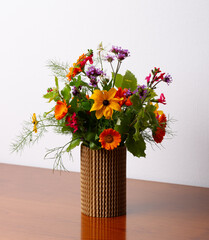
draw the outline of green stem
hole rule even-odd
[[[118,61],[118,62],[115,74],[114,73],[113,86],[114,88],[115,84],[116,77],[121,65],[121,61]]]

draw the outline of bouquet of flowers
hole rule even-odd
[[[113,46],[107,53],[104,49],[101,43],[97,50],[97,56],[94,56],[93,50],[88,50],[86,54],[82,54],[72,66],[51,61],[49,65],[53,72],[55,77],[55,86],[48,88],[43,97],[50,102],[54,101],[52,109],[37,117],[35,112],[32,117],[32,121],[26,122],[20,135],[17,140],[13,144],[13,151],[17,151],[22,150],[25,145],[29,145],[37,142],[42,135],[51,127],[59,134],[65,134],[69,137],[69,141],[63,146],[54,148],[47,151],[46,156],[53,154],[55,161],[55,166],[62,166],[62,154],[70,151],[81,143],[90,148],[96,150],[102,148],[109,150],[125,145],[128,151],[138,157],[145,157],[146,143],[161,143],[166,133],[168,126],[168,119],[164,113],[159,109],[159,104],[166,104],[164,94],[157,96],[155,90],[159,83],[163,82],[169,85],[172,81],[172,77],[168,74],[161,72],[160,68],[154,68],[151,72],[145,79],[145,84],[141,85],[137,83],[137,79],[131,71],[127,70],[124,75],[119,74],[120,67],[123,62],[130,54],[128,50]],[[111,72],[105,71],[105,64],[110,66]]]

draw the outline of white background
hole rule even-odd
[[[208,106],[209,72],[209,0],[126,0],[115,1],[111,0],[101,1],[91,0],[87,1],[53,0],[38,1],[14,0],[0,1],[0,75],[1,79],[0,90],[0,134],[1,138],[0,149],[0,162],[5,163],[52,168],[53,160],[43,160],[45,149],[63,144],[68,139],[49,133],[36,145],[31,148],[26,148],[22,155],[10,154],[10,143],[21,130],[21,125],[24,120],[29,119],[33,112],[42,113],[51,107],[42,96],[48,87],[54,86],[54,80],[46,66],[48,59],[55,59],[72,63],[84,52],[90,48],[95,50],[101,41],[109,48],[114,45],[129,49],[132,56],[123,62],[122,75],[127,68],[136,74],[139,83],[145,83],[145,78],[153,67],[159,67],[173,76],[173,83],[169,86],[162,84],[158,93],[163,92],[166,97],[167,105],[162,107],[165,113],[169,113],[177,121],[171,126],[176,136],[172,140],[164,140],[162,149],[147,147],[147,157],[138,159],[128,153],[127,168],[127,177],[165,182],[209,187],[209,110]],[[73,160],[67,162],[71,171],[80,171],[79,152],[79,147],[73,153]]]

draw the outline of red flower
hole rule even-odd
[[[69,126],[74,129],[73,133],[74,133],[78,130],[78,126],[77,119],[75,111],[72,115],[73,116],[69,116],[66,118],[66,122],[67,120],[68,124],[65,125],[68,126]]]
[[[162,114],[158,119],[158,120],[160,127],[157,127],[157,128],[154,134],[153,133],[153,137],[156,143],[161,143],[165,135],[166,131],[165,132],[166,124],[167,120],[165,114]]]
[[[71,81],[71,79],[81,72],[82,72],[82,71],[84,67],[88,60],[89,61],[91,65],[93,62],[93,58],[92,60],[93,55],[94,54],[92,54],[88,56],[86,54],[82,54],[78,59],[76,63],[75,63],[72,65],[74,66],[69,69],[69,73],[65,76],[68,77],[69,81]]]
[[[80,67],[83,68],[87,62],[88,61],[91,63],[89,64],[93,64],[93,58],[92,60],[93,55],[93,54],[87,57],[82,61],[80,63]]]
[[[160,98],[159,97],[158,102],[164,104],[165,106],[166,102],[165,97],[163,93],[161,93]]]
[[[123,91],[121,87],[119,87],[115,95],[115,98],[122,98],[122,100],[118,102],[120,106],[124,105],[125,104],[127,106],[131,106],[132,104],[132,102],[130,100],[130,95],[127,99],[126,94],[128,90],[129,92],[129,90],[125,88],[124,87]]]
[[[122,100],[118,102],[121,107],[125,102],[124,93],[121,87],[119,87],[114,97],[114,98],[118,98],[121,99],[122,97]]]
[[[125,103],[126,106],[131,106],[133,104],[130,99],[130,96],[129,96]]]

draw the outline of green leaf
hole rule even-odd
[[[123,78],[123,81],[121,86],[123,90],[125,88],[129,89],[130,87],[131,91],[132,91],[136,90],[137,86],[137,80],[133,73],[132,73],[128,70],[127,70]]]
[[[97,150],[101,148],[102,147],[97,146],[94,142],[90,142],[90,149],[95,150]]]
[[[53,100],[57,101],[54,99],[58,97],[58,92],[56,91],[51,91],[53,92],[49,92],[42,96],[45,98],[50,100],[48,101],[51,102]]]
[[[55,84],[57,88],[58,90],[59,88],[58,79],[55,75]]]
[[[92,132],[87,132],[86,135],[86,139],[88,142],[95,141],[95,139],[96,133]]]
[[[70,143],[67,149],[65,150],[68,152],[75,148],[77,145],[78,147],[81,141],[81,139],[79,138],[75,138],[77,139],[73,139]]]
[[[133,135],[130,134],[127,139],[126,143],[125,144],[128,150],[129,151],[135,156],[140,157],[144,157],[146,156],[145,151],[146,149],[146,145],[144,140],[142,136],[141,137],[141,133],[138,137],[138,140],[136,141],[134,140]]]
[[[89,111],[91,107],[91,103],[89,102],[82,102],[81,105],[83,110],[85,111]]]
[[[81,84],[81,78],[80,74],[77,78],[76,82],[75,83],[75,87],[78,88]]]
[[[122,86],[123,80],[123,76],[121,74],[117,74],[116,77],[115,82],[115,86],[118,88]],[[114,79],[114,75],[113,73],[113,77]]]
[[[131,96],[130,99],[133,105],[131,106],[137,111],[141,111],[139,110],[143,107],[142,106],[141,100],[138,95],[135,94]]]
[[[71,92],[70,94],[71,89],[69,85],[66,84],[64,88],[62,89],[61,93],[63,97],[66,101],[68,104],[70,97],[71,99]]]

